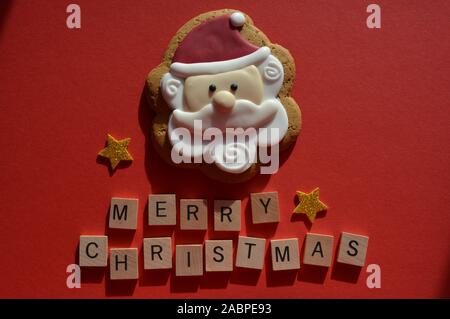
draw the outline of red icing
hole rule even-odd
[[[205,22],[192,30],[179,45],[174,55],[173,62],[188,63],[213,62],[233,59],[241,57],[255,52],[258,48],[248,42],[240,36],[239,30],[231,25],[229,15],[224,15]]]

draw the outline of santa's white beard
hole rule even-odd
[[[214,163],[221,169],[230,173],[242,173],[257,161],[257,147],[271,147],[277,145],[288,131],[288,119],[284,107],[277,98],[264,100],[259,106],[247,100],[237,100],[232,110],[228,113],[219,112],[213,105],[209,104],[197,112],[186,112],[178,109],[174,110],[169,120],[168,127],[169,137],[173,146],[172,153],[172,160],[177,163],[183,162],[188,163],[200,163],[204,162]]]

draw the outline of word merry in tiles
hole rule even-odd
[[[153,194],[148,196],[148,225],[152,226],[171,225],[177,225],[177,203],[175,194]],[[208,224],[208,209],[207,200],[203,199],[180,199],[179,203],[180,219],[180,230],[207,230]],[[137,227],[138,203],[138,199],[122,198],[113,197],[111,201],[109,216],[109,228],[128,229],[135,230]],[[241,200],[214,200],[214,230],[219,231],[241,231]],[[267,193],[255,193],[251,194],[252,220],[254,224],[279,222],[280,216],[277,191]]]

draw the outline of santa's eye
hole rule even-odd
[[[213,84],[212,83],[209,87],[209,91],[212,92],[214,92],[216,90],[216,86]]]
[[[230,87],[232,91],[236,91],[238,89],[238,85],[235,83],[233,83],[233,85],[232,83]]]

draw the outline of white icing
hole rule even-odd
[[[256,51],[250,54],[234,59],[222,61],[213,62],[191,63],[184,63],[176,62],[171,64],[170,69],[170,73],[182,78],[190,76],[206,74],[214,74],[241,69],[247,66],[252,65],[256,65],[260,63],[266,59],[270,54],[270,48],[266,47],[261,47]]]
[[[170,73],[166,73],[162,78],[160,88],[161,86],[161,91],[165,101],[167,102],[172,109],[174,109],[183,104],[184,80],[174,76]]]
[[[284,107],[277,97],[279,91],[283,83],[284,77],[283,65],[275,56],[271,55],[269,47],[262,47],[253,53],[237,59],[217,62],[188,64],[178,63],[173,63],[170,68],[170,73],[165,74],[161,81],[162,94],[165,100],[174,110],[170,117],[168,125],[169,138],[173,147],[172,151],[178,154],[183,151],[182,158],[185,162],[201,163],[207,156],[220,169],[227,172],[238,174],[243,172],[249,168],[255,160],[256,152],[252,151],[258,146],[262,147],[278,145],[285,135],[288,129],[288,117]],[[258,69],[263,80],[264,86],[263,102],[258,105],[250,101],[242,99],[237,100],[230,112],[220,112],[214,108],[212,102],[196,112],[186,111],[184,99],[184,80],[187,76],[206,74],[215,74],[240,69],[254,64]],[[227,128],[257,129],[257,135],[250,138],[247,145],[239,142],[219,142],[201,139],[209,128],[219,128],[224,135]],[[269,129],[278,129],[278,134],[272,135]],[[201,129],[195,126],[196,121],[201,121]],[[185,137],[189,135],[193,136],[192,140]],[[258,129],[267,128],[265,132]]]
[[[251,127],[255,128],[264,127],[272,120],[280,109],[280,102],[276,99],[265,100],[260,106],[246,100],[237,100],[234,106],[229,113],[225,115],[221,112],[216,110],[213,104],[209,104],[196,112],[186,112],[177,109],[173,111],[171,120],[174,123],[175,127],[184,127],[193,132],[195,120],[201,120],[204,128],[215,127],[225,132],[226,128],[234,128],[239,127],[245,129]],[[281,108],[284,112],[284,109],[281,104]]]
[[[264,68],[264,73],[263,71],[264,78],[268,80],[269,81],[275,81],[279,79],[283,74],[283,71],[282,66],[280,69],[280,65],[274,62],[269,62]]]
[[[174,97],[177,93],[177,92],[181,85],[181,81],[177,79],[173,78],[167,81],[164,81],[164,84],[163,89],[165,94],[169,97]]]
[[[264,84],[264,95],[263,99],[268,99],[273,98],[277,96],[283,84],[284,78],[284,71],[282,63],[275,56],[271,55],[260,64],[256,65],[260,72],[262,76]]]
[[[168,128],[170,140],[175,149],[175,152],[179,153],[183,150],[183,159],[187,162],[194,160],[194,162],[201,162],[202,156],[206,153],[213,151],[219,154],[219,156],[212,156],[215,164],[221,169],[227,172],[234,173],[240,173],[248,169],[254,162],[255,151],[252,153],[247,149],[252,147],[256,149],[256,145],[263,147],[277,145],[287,132],[288,126],[288,119],[287,114],[282,104],[277,98],[264,101],[261,105],[256,105],[249,101],[245,100],[240,100],[236,101],[236,105],[230,113],[226,114],[216,111],[213,105],[209,104],[202,109],[196,112],[185,112],[178,109],[174,110],[169,120]],[[202,139],[203,134],[211,127],[218,128],[224,135],[227,128],[241,128],[244,130],[254,128],[256,133],[255,138],[250,138],[247,145],[238,142],[224,143],[226,142],[211,146],[212,142]],[[177,134],[176,128],[183,128],[191,133],[192,139],[187,140]],[[245,162],[241,161],[235,162],[231,150],[235,150],[242,158],[243,154],[248,154]],[[270,132],[257,130],[261,128],[270,129],[277,129],[278,131],[275,139],[271,136]],[[197,121],[202,123],[200,129],[195,124]]]
[[[233,12],[235,13],[231,14],[230,19],[231,24],[235,27],[240,27],[244,25],[245,23],[245,16],[240,12]]]
[[[218,146],[215,151],[220,155],[214,157],[215,163],[221,170],[231,173],[238,174],[246,171],[255,162],[256,152],[251,153],[250,146],[243,143],[229,143],[227,144],[222,144]]]

